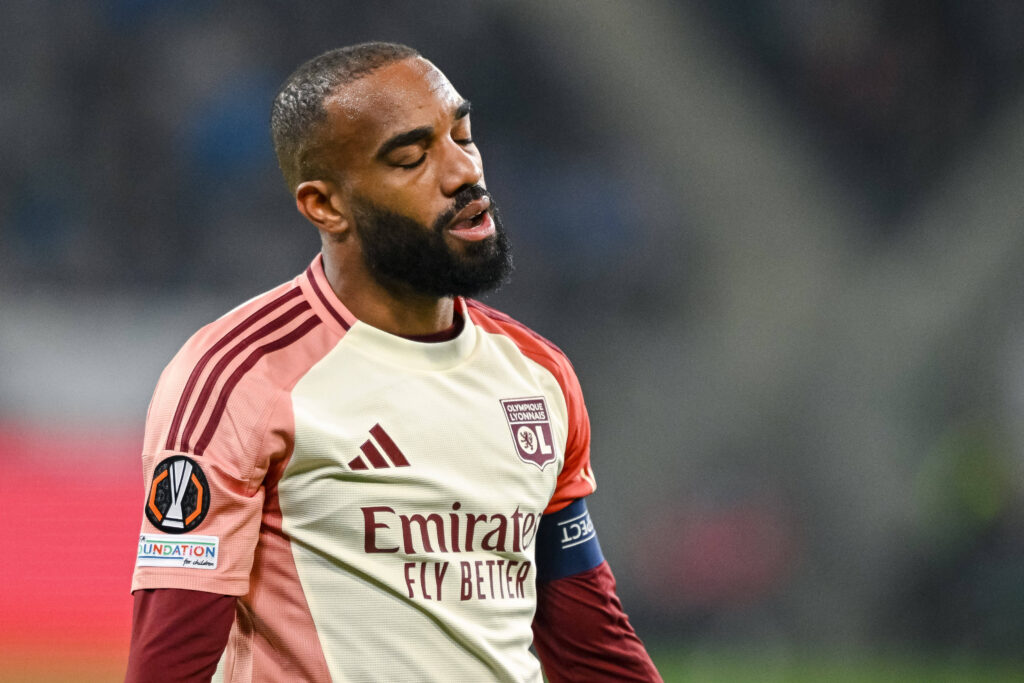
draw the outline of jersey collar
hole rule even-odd
[[[455,337],[447,341],[414,341],[380,330],[358,320],[344,305],[332,291],[324,270],[322,254],[318,254],[300,278],[299,283],[312,307],[327,326],[346,339],[346,344],[355,344],[362,352],[394,364],[426,370],[438,370],[453,367],[469,356],[476,344],[477,333],[471,317],[467,314],[465,300],[461,296],[454,299],[455,310],[464,318],[463,330]]]

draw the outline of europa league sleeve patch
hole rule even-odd
[[[210,489],[206,478],[200,466],[192,459],[183,455],[176,455],[165,459],[157,465],[147,495],[145,510],[147,518],[157,529],[172,534],[179,534],[191,531],[200,525],[207,515],[210,504]]]

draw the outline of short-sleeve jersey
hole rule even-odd
[[[425,343],[394,336],[357,320],[331,292],[319,255],[302,275],[238,307],[193,335],[163,372],[150,405],[143,452],[145,487],[144,513],[132,590],[156,588],[188,589],[240,596],[235,622],[216,677],[232,681],[540,681],[540,665],[529,651],[536,600],[534,542],[542,514],[557,511],[596,488],[589,464],[590,429],[578,382],[570,363],[557,348],[521,324],[473,300],[455,299],[465,326],[453,340]]]

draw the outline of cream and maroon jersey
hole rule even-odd
[[[452,341],[422,343],[391,335],[357,320],[332,293],[318,255],[304,274],[228,313],[193,336],[162,373],[148,412],[143,458],[146,494],[133,589],[180,588],[240,596],[236,619],[216,678],[231,681],[541,681],[540,666],[529,650],[536,600],[534,542],[542,513],[557,511],[596,488],[589,464],[590,428],[578,382],[569,362],[559,350],[521,324],[479,303],[456,299],[465,327]]]

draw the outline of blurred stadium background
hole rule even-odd
[[[474,128],[492,189],[513,234],[518,268],[513,284],[488,299],[557,342],[573,358],[589,401],[599,490],[590,504],[628,612],[670,681],[1024,680],[1024,139],[1024,4],[1010,0],[892,0],[550,1],[313,3],[176,0],[6,0],[0,7],[0,381],[0,681],[115,680],[123,673],[131,606],[128,588],[143,493],[138,454],[148,397],[162,367],[192,331],[230,307],[302,270],[317,249],[317,237],[294,210],[275,166],[267,133],[268,103],[282,80],[303,60],[330,47],[372,39],[407,41],[436,63],[474,103]]]

